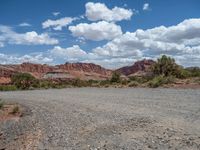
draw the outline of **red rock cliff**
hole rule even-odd
[[[39,79],[43,78],[45,74],[50,73],[48,72],[63,73],[67,73],[72,75],[74,77],[72,78],[91,79],[101,79],[110,77],[112,73],[112,71],[104,68],[98,65],[97,65],[90,63],[69,63],[61,65],[53,66],[44,65],[38,64],[26,63],[22,63],[24,64],[16,65],[0,65],[0,77],[4,77],[9,78],[14,74],[18,72],[23,72],[32,74],[34,76]]]
[[[134,74],[138,72],[145,72],[149,71],[150,66],[154,64],[155,62],[152,60],[145,60],[147,59],[144,60],[135,62],[132,66],[128,66],[117,69],[116,71],[124,75],[128,76],[132,74]]]

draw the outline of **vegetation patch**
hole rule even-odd
[[[12,76],[11,80],[13,84],[9,85],[0,85],[0,91],[9,91],[22,90],[41,89],[45,89],[54,88],[58,89],[72,87],[149,87],[154,88],[159,87],[165,85],[170,85],[170,83],[177,84],[175,81],[179,82],[178,84],[182,83],[185,84],[198,87],[200,84],[200,68],[196,67],[184,68],[178,65],[173,58],[164,55],[156,61],[150,68],[150,75],[134,76],[134,74],[131,76],[121,76],[121,74],[116,71],[114,71],[111,78],[104,80],[100,81],[96,80],[90,80],[70,79],[43,79],[39,80],[35,78],[35,77],[28,73],[18,73]],[[185,80],[180,82],[179,83],[180,80]]]
[[[14,85],[19,89],[29,89],[31,86],[36,87],[39,85],[39,81],[34,77],[30,74],[28,73],[18,73],[14,75],[13,75],[11,79],[11,80],[13,84]]]
[[[20,112],[20,110],[19,105],[18,107],[17,105],[13,107],[11,113],[12,114],[16,114]]]
[[[13,91],[17,90],[17,87],[14,85],[0,85],[0,91]]]
[[[139,83],[136,81],[131,81],[128,85],[128,87],[135,87],[139,86]]]
[[[113,72],[112,76],[110,80],[110,83],[120,83],[121,81],[120,74],[116,72]]]
[[[8,104],[4,102],[1,100],[0,101],[0,121],[4,121],[13,119],[18,120],[19,120],[20,117],[22,117],[23,108],[19,105],[17,104]]]
[[[1,110],[4,106],[4,100],[3,102],[0,98],[0,108]]]
[[[156,76],[156,77],[152,79],[152,80],[148,82],[148,86],[152,88],[160,87],[161,86],[165,84],[169,84],[174,82],[175,78],[172,76],[168,77],[162,76]]]

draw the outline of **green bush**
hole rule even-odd
[[[0,85],[0,91],[13,91],[17,90],[17,87],[14,85]]]
[[[150,81],[149,80],[148,86],[149,84],[149,87],[155,88],[161,86],[165,84],[173,83],[174,81],[174,77],[172,76],[167,77],[163,76],[158,76],[154,78]]]
[[[31,87],[35,89],[36,88],[40,88],[40,81],[36,79],[32,82]]]
[[[185,79],[189,77],[191,77],[191,72],[185,69],[181,68],[180,71],[179,75],[178,73],[176,77],[181,79]]]
[[[121,81],[120,74],[117,72],[113,72],[112,76],[110,80],[111,83],[120,83]]]
[[[40,86],[38,87],[46,89],[51,88],[52,88],[52,82],[51,82],[47,80],[42,80],[39,82]]]
[[[38,82],[37,81],[31,74],[27,73],[18,73],[14,75],[13,75],[11,79],[12,82],[17,88],[22,89],[28,89],[32,86],[34,82]]]
[[[154,75],[159,76],[166,76],[164,77],[170,76],[174,76],[178,77],[176,76],[180,75],[180,66],[176,64],[174,59],[166,56],[167,55],[163,55],[162,57],[158,59],[156,63],[152,66],[152,70],[154,74]]]

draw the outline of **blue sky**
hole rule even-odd
[[[0,64],[22,63],[26,61],[36,63],[41,63],[56,64],[68,62],[90,62],[102,65],[108,68],[117,68],[126,65],[132,64],[136,61],[146,58],[155,59],[164,54],[170,55],[176,59],[179,64],[186,66],[200,66],[200,0],[170,0],[166,1],[160,0],[97,0],[90,1],[84,0],[68,0],[64,1],[52,0],[0,0]]]

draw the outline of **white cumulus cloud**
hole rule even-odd
[[[74,45],[71,47],[64,48],[60,46],[56,46],[47,52],[47,55],[32,55],[17,57],[16,56],[0,55],[0,60],[3,62],[16,61],[20,62],[27,59],[32,61],[36,61],[40,59],[46,62],[50,61],[55,62],[58,60],[62,60],[72,62],[90,62],[98,64],[103,66],[107,68],[118,68],[126,65],[130,65],[137,61],[145,58],[154,59],[154,60],[164,53],[174,58],[180,64],[186,66],[200,66],[200,41],[199,43],[200,35],[200,18],[196,19],[188,19],[176,25],[170,26],[169,27],[161,26],[150,29],[145,30],[139,29],[134,32],[127,32],[123,34],[121,33],[106,43],[106,44],[87,51],[83,50],[80,46]],[[84,38],[96,40],[104,39],[108,39],[108,35],[110,36],[111,33],[101,34],[109,29],[98,32],[99,28],[93,30],[85,29],[85,26],[81,27],[75,28],[82,33],[75,36],[83,36]],[[0,44],[3,38],[0,35]],[[93,33],[91,31],[96,34],[89,35]],[[102,38],[96,37],[97,35]],[[92,24],[86,24],[87,26]],[[2,59],[7,57],[7,59]],[[76,27],[80,25],[74,26]]]
[[[28,54],[20,56],[16,55],[12,54],[14,55],[7,55],[3,53],[0,53],[0,60],[1,64],[20,64],[26,62],[34,63],[47,64],[52,62],[54,60],[50,58],[43,55],[42,53],[38,54]]]
[[[133,15],[133,11],[132,10],[118,7],[113,7],[115,8],[110,9],[103,3],[97,3],[89,2],[85,4],[86,10],[86,16],[89,20],[94,21],[102,20],[109,21],[117,21],[126,20],[130,20],[132,15]]]
[[[198,60],[200,53],[200,45],[199,41],[200,35],[200,19],[189,19],[182,22],[177,25],[168,27],[163,26],[152,28],[153,29],[143,30],[139,29],[134,32],[128,32],[116,38],[109,42],[104,46],[93,49],[93,53],[95,53],[101,56],[108,57],[128,58],[131,57],[139,58],[146,57],[156,58],[163,54],[171,55],[172,57],[179,58],[183,65],[185,59],[180,59],[181,58],[188,58],[189,61],[193,61],[194,64],[200,64],[200,60]]]
[[[53,38],[52,38],[46,33],[38,34],[38,33],[34,31],[23,33],[18,33],[12,30],[12,28],[7,26],[0,25],[0,43],[18,44],[23,45],[51,45],[58,44],[59,42],[57,39]]]
[[[81,49],[78,45],[74,45],[71,47],[65,48],[59,47],[61,46],[56,46],[52,49],[50,51],[51,54],[56,57],[63,58],[67,61],[76,61],[74,60],[78,61],[83,58],[87,55],[87,53]]]
[[[69,30],[71,31],[73,36],[78,37],[84,37],[86,39],[93,40],[93,41],[110,40],[117,37],[118,36],[122,34],[121,27],[113,23],[109,23],[105,21],[100,21],[100,22],[88,24],[89,23],[81,23],[75,26],[69,26]]]
[[[176,59],[179,64],[187,66],[200,66],[200,41],[199,43],[200,35],[200,19],[188,19],[176,25],[167,27],[163,26],[157,27],[150,29],[145,30],[139,29],[134,32],[127,32],[123,34],[118,36],[104,45],[95,48],[86,52],[76,45],[72,47],[68,48],[55,47],[53,51],[57,50],[56,52],[67,61],[74,60],[72,61],[89,62],[99,64],[107,68],[118,68],[126,65],[130,65],[139,60],[146,58],[154,60],[164,54],[168,55]],[[71,49],[73,53],[71,55]]]
[[[76,18],[66,17],[58,19],[57,20],[53,20],[49,19],[43,22],[42,25],[42,26],[44,29],[52,27],[50,28],[53,28],[55,30],[62,30],[63,27],[66,27],[70,24],[75,20],[76,20]]]

